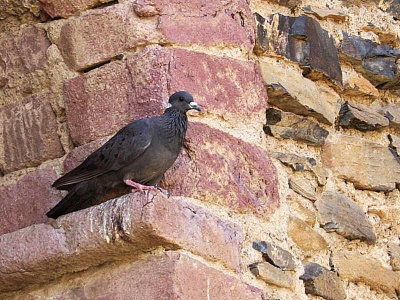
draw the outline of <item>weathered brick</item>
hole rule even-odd
[[[205,111],[222,117],[229,120],[264,120],[267,95],[261,77],[259,70],[253,62],[246,62],[225,58],[221,58],[187,50],[156,47],[146,47],[143,51],[128,56],[126,60],[114,62],[70,80],[65,85],[64,92],[70,132],[75,143],[80,145],[112,133],[132,120],[142,117],[159,114],[163,111],[169,95],[178,90],[186,90],[192,93],[196,101],[200,103]],[[194,65],[192,61],[201,61],[201,65]]]
[[[216,2],[210,5],[203,1],[192,0],[192,1],[146,1],[137,1],[133,3],[123,3],[100,9],[74,19],[68,20],[62,27],[58,45],[68,65],[75,70],[81,70],[109,60],[119,54],[139,46],[157,43],[169,43],[211,45],[221,45],[244,48],[250,52],[254,45],[253,19],[252,14],[246,1],[238,0],[227,3]],[[161,14],[154,18],[141,18],[137,15],[151,16]],[[199,11],[195,10],[200,7]]]
[[[144,2],[148,5],[153,5],[160,15],[158,22],[158,28],[169,42],[184,44],[198,43],[204,45],[215,45],[224,44],[230,46],[243,47],[250,50],[254,47],[254,17],[246,0],[220,1],[192,0],[149,0]],[[136,0],[137,4],[144,1]]]
[[[69,20],[62,26],[59,39],[58,44],[67,64],[74,70],[81,70],[109,60],[119,54],[134,48],[140,45],[157,42],[161,40],[161,36],[156,29],[156,22],[151,20],[140,20],[133,12],[132,3],[122,3],[94,11],[94,12]]]
[[[166,173],[163,185],[174,195],[179,195],[191,197],[216,204],[228,206],[232,210],[242,213],[252,213],[265,217],[272,213],[279,205],[279,198],[277,184],[276,170],[267,152],[258,147],[254,146],[221,131],[200,123],[191,123],[189,127],[185,149],[174,166]]]
[[[19,229],[33,224],[45,222],[48,218],[44,215],[51,207],[55,205],[61,196],[61,192],[51,188],[51,184],[57,177],[57,175],[52,167],[47,168],[34,171],[22,177],[17,183],[0,187],[0,235],[9,232],[15,231]]]
[[[148,251],[161,246],[168,249],[175,249],[182,248],[211,260],[221,262],[227,267],[236,270],[240,268],[240,256],[243,237],[240,227],[228,221],[222,220],[199,207],[181,198],[168,198],[159,193],[147,195],[140,193],[134,193],[107,202],[89,209],[78,211],[59,218],[50,226],[42,224],[28,227],[15,232],[0,236],[0,269],[6,273],[0,272],[0,292],[13,291],[32,284],[43,283],[69,273],[85,270],[90,267],[128,257],[131,259],[144,251]]]
[[[264,295],[262,291],[232,276],[208,266],[196,259],[176,251],[170,251],[156,256],[149,256],[134,262],[108,266],[104,268],[98,269],[90,274],[83,273],[80,278],[70,279],[67,286],[62,284],[54,288],[47,287],[20,297],[34,297],[33,299],[49,298],[58,299],[107,299],[111,298],[118,299],[162,300],[183,299],[205,299],[222,300],[229,299],[252,300],[265,300]],[[17,300],[27,299],[26,298],[11,298]]]
[[[244,30],[241,24],[240,15],[236,15],[233,19],[230,15],[223,13],[213,16],[210,15],[198,17],[190,17],[170,15],[160,17],[158,27],[168,41],[185,45],[196,43],[204,45],[213,45],[224,44],[236,46],[243,46],[250,49],[253,44],[254,39],[250,36],[248,31]]]
[[[21,103],[7,105],[0,108],[0,120],[2,120],[2,126],[0,126],[0,169],[6,173],[23,168],[36,166],[44,161],[60,157],[64,154],[57,132],[57,125],[55,115],[45,95],[35,95],[24,99]]]
[[[78,13],[86,9],[91,8],[113,0],[38,0],[40,3],[40,7],[49,15],[53,18],[58,17],[68,17]]]
[[[28,27],[9,35],[3,36],[0,40],[0,65],[3,64],[7,74],[14,73],[29,73],[42,68],[47,60],[46,52],[51,43],[48,39],[45,31],[34,27]]]
[[[130,112],[137,112],[136,107],[129,108],[128,96],[130,89],[130,80],[128,72],[124,63],[118,61],[92,71],[88,73],[74,78],[66,82],[64,86],[64,94],[66,105],[67,121],[71,136],[74,142],[78,144],[82,144],[97,138],[111,133],[129,122],[129,118]]]
[[[225,58],[221,58],[200,53],[177,49],[172,52],[174,59],[170,65],[170,92],[183,89],[191,92],[206,111],[219,116],[226,120],[231,120],[235,122],[239,120],[246,122],[250,119],[261,122],[265,120],[265,109],[267,105],[267,96],[259,67],[252,62],[248,62]],[[194,61],[202,62],[194,65]]]

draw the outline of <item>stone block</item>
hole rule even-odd
[[[43,169],[39,169],[29,173],[20,178],[15,184],[0,186],[0,235],[10,232],[35,224],[45,222],[48,220],[45,213],[57,203],[61,195],[61,192],[51,188],[51,184],[57,179],[57,174],[51,166]]]
[[[373,230],[373,228],[366,215],[358,205],[343,195],[335,192],[325,192],[315,203],[318,211],[319,219],[322,228],[323,228],[328,232],[336,232],[341,235],[350,240],[358,239],[366,242],[372,244],[376,242],[376,236]]]
[[[265,19],[264,25],[261,18],[257,18],[259,23],[257,27],[256,53],[273,52],[295,62],[299,63],[303,70],[303,75],[312,79],[317,80],[323,78],[327,78],[342,86],[342,73],[337,50],[334,40],[325,29],[324,30],[316,20],[306,15],[302,15],[298,17],[290,17],[279,14],[275,14]],[[268,32],[268,38],[261,36]]]
[[[324,238],[318,233],[314,230],[306,223],[302,220],[292,216],[290,216],[288,226],[288,234],[291,239],[296,243],[299,248],[306,252],[311,251],[320,251],[328,248],[328,244]]]
[[[286,139],[291,139],[303,142],[309,145],[320,146],[324,144],[325,140],[329,133],[329,132],[315,122],[309,119],[298,116],[292,113],[284,112],[274,108],[269,108],[266,112],[266,116],[267,122],[264,128],[265,133],[271,136]]]
[[[35,95],[25,99],[17,104],[10,104],[0,108],[0,119],[2,124],[0,128],[0,168],[2,172],[7,173],[24,168],[37,166],[44,161],[60,157],[64,155],[64,151],[59,138],[56,117],[49,102],[48,96],[42,95]]]
[[[396,183],[400,183],[400,172],[398,163],[396,159],[388,148],[363,138],[339,134],[330,136],[327,140],[323,148],[322,155],[322,161],[325,167],[331,168],[334,172],[338,176],[353,183],[357,188],[378,191],[389,191],[395,189]]]

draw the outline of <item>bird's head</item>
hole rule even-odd
[[[180,111],[181,112],[185,113],[190,110],[193,109],[198,110],[196,111],[201,111],[201,109],[199,105],[194,101],[192,96],[190,93],[183,91],[179,91],[181,92],[177,92],[170,96],[169,100],[168,107],[172,107]]]

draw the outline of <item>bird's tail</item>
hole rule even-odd
[[[90,182],[85,182],[79,184],[69,191],[69,193],[53,208],[45,214],[50,218],[56,219],[60,216],[82,209],[86,208],[90,205],[91,201],[95,196],[92,191],[90,191]]]

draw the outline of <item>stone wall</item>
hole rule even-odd
[[[98,0],[0,0],[0,299],[261,299],[396,299],[400,293],[400,167],[400,73],[397,60],[400,54],[399,1],[281,0],[134,0],[120,1]],[[184,150],[162,183],[173,196],[130,194],[51,221],[44,215],[63,195],[49,186],[56,178],[72,168],[130,120],[162,113],[170,93],[187,89],[204,108],[204,113],[191,113],[189,130]]]

